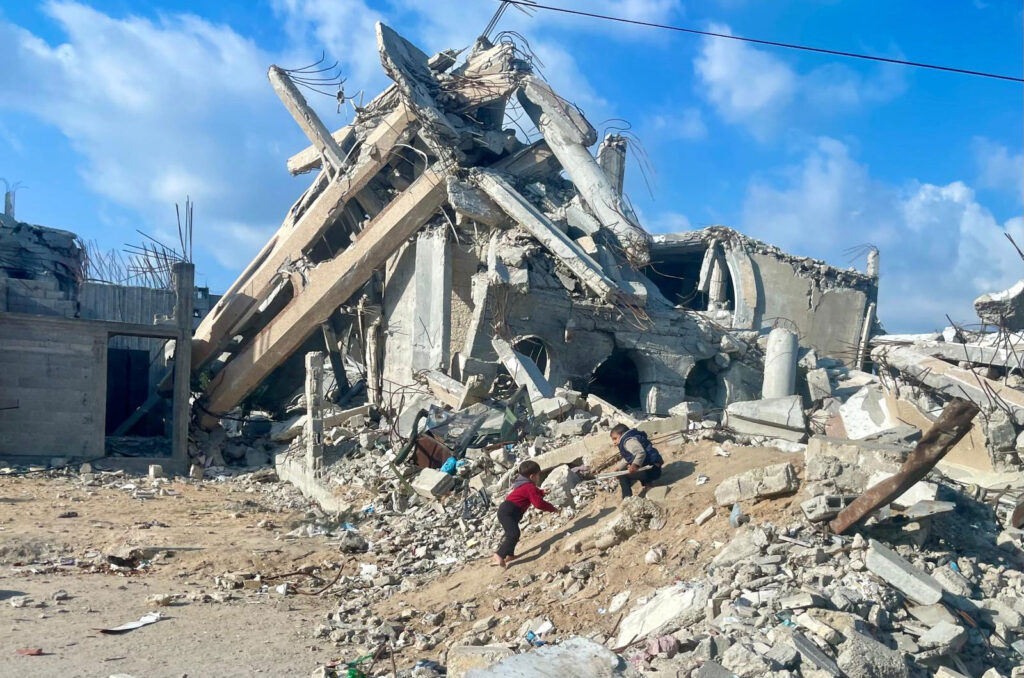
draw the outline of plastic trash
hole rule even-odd
[[[729,521],[730,525],[734,528],[738,528],[750,520],[749,516],[743,514],[739,503],[735,503],[732,507],[730,514]]]
[[[457,467],[457,461],[455,457],[450,457],[441,465],[440,471],[446,473],[450,475],[455,475]]]

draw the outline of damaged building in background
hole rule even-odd
[[[303,387],[305,353],[324,350],[340,397],[364,378],[370,402],[390,413],[406,408],[410,386],[427,385],[454,409],[484,400],[509,384],[525,387],[535,410],[550,413],[565,410],[561,390],[602,398],[613,406],[650,417],[714,409],[761,396],[764,355],[757,339],[779,326],[798,336],[800,345],[855,366],[876,323],[877,252],[867,273],[832,268],[816,261],[793,257],[724,227],[653,237],[643,229],[622,190],[628,139],[609,134],[591,155],[599,135],[578,109],[555,93],[533,68],[531,56],[511,39],[479,40],[460,64],[451,50],[430,57],[383,24],[376,32],[382,63],[393,84],[360,111],[352,124],[331,135],[304,99],[288,71],[271,67],[270,82],[314,145],[288,160],[291,173],[318,171],[309,188],[294,205],[279,230],[200,325],[194,337],[193,368],[211,375],[199,404],[206,429],[240,405],[273,410]],[[531,127],[528,140],[509,127],[511,113]]]
[[[133,456],[140,466],[151,460],[185,466],[190,415],[190,373],[186,370],[174,371],[174,364],[186,364],[191,334],[213,301],[207,288],[194,288],[192,263],[167,261],[164,285],[120,284],[95,279],[96,263],[90,264],[87,248],[74,233],[18,221],[14,215],[12,191],[8,191],[5,214],[0,214],[0,456],[17,461],[41,461],[56,466],[111,456]]]

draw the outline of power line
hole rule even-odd
[[[1020,83],[1024,83],[1024,78],[938,65],[842,51],[774,41],[764,40],[643,21],[588,12],[553,6],[537,4],[529,0],[501,0],[502,2],[528,8],[540,9],[567,14],[674,31],[703,36],[720,38],[763,45],[859,59],[935,70],[996,79]]]

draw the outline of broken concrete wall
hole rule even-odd
[[[98,457],[104,454],[107,352],[107,332],[89,330],[89,326],[77,320],[46,317],[29,319],[8,317],[0,321],[0,393],[7,402],[0,414],[0,456]]]

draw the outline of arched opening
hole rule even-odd
[[[535,336],[528,336],[518,340],[513,346],[513,349],[531,359],[537,366],[540,371],[546,378],[550,376],[548,351],[546,346],[540,338]]]
[[[714,359],[698,360],[689,373],[685,382],[685,391],[687,399],[700,399],[712,405],[718,401],[719,383],[718,375],[712,368]]]
[[[589,384],[588,392],[605,400],[609,403],[621,409],[630,409],[637,410],[642,409],[640,381],[639,374],[637,367],[626,351],[616,348],[608,358],[597,367]]]

